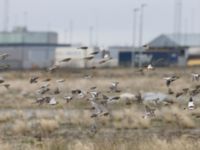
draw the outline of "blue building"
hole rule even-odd
[[[200,65],[200,34],[164,34],[159,36],[150,42],[146,45],[147,51],[152,52],[163,52],[172,53],[170,54],[176,53],[178,56],[178,60],[177,64],[178,66],[195,65]]]

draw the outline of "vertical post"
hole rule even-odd
[[[144,11],[144,7],[148,6],[146,4],[142,4],[140,10],[141,8],[140,15],[140,24],[139,37],[139,46],[141,47],[143,43],[143,21],[144,15],[143,17],[144,13],[143,15]]]
[[[5,5],[4,8],[4,31],[7,32],[8,31],[9,21],[9,0],[4,0]]]
[[[140,10],[137,8],[136,7],[133,11],[133,27],[132,31],[133,29],[132,38],[132,45],[133,49],[132,54],[132,66],[134,66],[134,62],[133,59],[134,53],[133,55],[136,45],[136,37],[137,23],[137,12]]]
[[[98,36],[98,28],[99,30],[98,21],[98,16],[96,16],[95,21],[95,46],[98,47],[98,39],[99,41]]]
[[[132,41],[133,51],[135,49],[136,45],[136,37],[137,23],[137,12],[140,10],[137,8],[136,7],[133,11],[133,31],[132,35],[133,33],[132,37]]]
[[[25,11],[24,14],[24,27],[27,28],[28,28],[28,12]]]
[[[143,18],[144,16],[143,15],[144,7],[148,6],[146,4],[142,4],[140,8],[141,9],[140,14],[140,23],[139,38],[139,48],[141,48],[141,49],[139,53],[139,67],[142,67],[141,54],[142,54],[141,50],[142,52],[143,37]]]
[[[68,43],[68,30],[66,28],[64,31],[64,43]],[[69,42],[69,44],[70,44],[70,43]]]
[[[89,43],[90,47],[93,47],[93,28],[94,30],[93,26],[90,26],[89,29]]]
[[[69,34],[69,41],[71,45],[73,41],[73,21],[71,19],[69,25],[69,31],[70,29]]]
[[[182,0],[177,0],[175,1],[175,5],[174,10],[175,8],[174,13],[174,31],[175,35],[180,34],[181,33],[182,23]]]
[[[88,57],[87,56],[87,49],[84,49],[84,58]],[[84,67],[87,68],[87,59],[84,59]]]

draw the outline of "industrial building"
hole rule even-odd
[[[56,32],[35,32],[29,31],[24,27],[16,27],[10,32],[0,32],[0,54],[3,53],[8,53],[9,57],[1,63],[9,64],[12,69],[25,69],[42,68],[46,68],[54,64],[54,59],[55,51],[56,47],[63,46],[65,47],[69,45],[59,45],[58,42],[58,36]]]
[[[98,67],[114,67],[118,65],[116,63],[117,59],[111,59],[107,58],[110,57],[110,51],[106,49],[101,49],[98,47],[90,47],[87,49],[80,49],[78,48],[82,46],[80,45],[73,45],[70,47],[60,47],[56,48],[55,55],[55,64],[59,64],[60,67],[67,68],[83,68]],[[61,61],[67,58],[71,58],[70,61],[64,62]],[[89,60],[83,58],[89,57],[91,56],[94,56],[94,58]],[[92,55],[93,52],[98,52],[98,54]],[[108,60],[103,63],[99,63],[104,60]],[[111,57],[113,58],[112,54]]]
[[[155,66],[181,66],[179,67],[189,66],[200,65],[200,34],[164,34],[157,37],[144,46],[145,47],[136,48],[125,46],[124,47],[120,46],[113,46],[109,48],[110,53],[111,51],[111,55],[115,60],[116,66],[124,66],[126,67],[143,65],[144,66],[150,63]]]
[[[112,58],[113,58],[112,63],[111,65],[114,66],[119,66],[128,67],[132,66],[133,58],[133,47],[127,46],[112,46],[108,48],[109,51]]]
[[[61,67],[66,68],[83,68],[91,66],[94,62],[94,60],[92,60],[86,61],[84,58],[91,55],[89,54],[91,53],[95,50],[92,48],[88,48],[87,50],[79,49],[77,48],[81,46],[75,45],[74,45],[70,47],[60,47],[56,48],[55,55],[55,64],[59,64]],[[67,58],[71,58],[72,59],[68,62],[65,62],[59,63],[63,60]]]
[[[167,35],[161,35],[156,38],[150,42],[146,45],[146,48],[148,52],[164,52],[172,56],[174,56],[174,59],[177,58],[177,65],[180,66],[187,66],[185,65],[191,66],[196,65],[200,65],[200,34],[171,34]],[[170,60],[169,58],[169,62],[171,62]]]

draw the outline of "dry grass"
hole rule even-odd
[[[140,150],[150,150],[148,149],[155,150],[199,150],[200,148],[200,142],[195,140],[184,138],[185,137],[175,138],[170,141],[164,140],[166,139],[161,139],[155,136],[156,137],[148,138],[143,137],[143,139],[139,139],[139,141],[134,141],[130,139],[128,140],[124,140],[119,138],[113,139],[105,138],[107,139],[81,139],[83,140],[76,139],[72,141],[73,140],[66,140],[62,138],[55,139],[51,140],[47,139],[41,144],[36,143],[31,145],[32,144],[23,143],[20,148],[15,147],[13,147],[17,145],[5,143],[0,143],[0,147],[4,150],[9,150],[13,149],[13,148],[17,150],[21,148],[21,149],[25,149],[30,150],[28,149],[39,150],[90,150]]]
[[[30,130],[30,129],[26,121],[22,120],[15,120],[15,123],[14,121],[12,129],[15,135],[16,134],[20,134],[24,135],[28,133]]]
[[[116,81],[120,82],[120,89],[125,93],[137,94],[139,90],[145,92],[152,91],[157,91],[166,93],[167,89],[165,85],[165,81],[162,79],[166,74],[170,74],[174,73],[182,75],[180,79],[176,81],[177,84],[172,83],[172,89],[176,91],[180,91],[184,87],[188,87],[188,82],[191,82],[191,78],[189,73],[193,71],[191,70],[184,71],[180,69],[172,69],[168,70],[162,69],[155,70],[154,72],[147,72],[144,76],[138,73],[136,69],[113,69],[111,70],[107,69],[98,70],[94,71],[90,70],[72,70],[71,72],[67,72],[62,71],[51,74],[43,71],[39,72],[14,72],[14,71],[2,73],[2,76],[4,76],[7,82],[11,84],[10,90],[6,90],[2,85],[0,92],[1,96],[0,100],[1,108],[38,108],[39,105],[33,104],[35,97],[35,92],[40,86],[44,84],[44,82],[40,82],[48,77],[52,77],[52,81],[50,81],[50,88],[55,88],[55,86],[59,86],[64,93],[57,97],[60,103],[58,107],[60,108],[65,107],[70,108],[68,107],[74,108],[79,105],[74,105],[66,104],[62,97],[70,93],[72,89],[80,88],[81,84],[81,89],[85,91],[93,86],[97,86],[99,90],[103,92],[107,92],[112,81]],[[39,75],[40,77],[38,84],[30,84],[29,81],[31,75]],[[89,80],[83,78],[83,74],[88,74],[95,75],[95,77]],[[66,79],[65,85],[59,84],[55,81],[62,78]],[[77,100],[76,103],[82,103]],[[46,105],[40,107],[44,108]]]
[[[7,112],[8,113],[2,113],[4,114],[0,115],[0,123],[4,123],[8,122],[14,118],[12,117],[11,113]]]
[[[140,128],[145,129],[149,128],[151,124],[150,119],[147,119],[143,118],[143,114],[136,109],[138,108],[134,107],[130,107],[132,108],[127,109],[129,108],[122,110],[124,111],[117,111],[113,112],[113,124],[115,128],[131,128],[136,129]]]
[[[54,131],[59,128],[59,123],[55,120],[41,119],[40,122],[40,124],[42,132],[46,133],[50,133]]]
[[[0,101],[0,107],[5,109],[1,111],[0,120],[0,149],[14,149],[19,150],[23,149],[44,150],[75,150],[79,149],[88,150],[125,150],[129,149],[144,150],[150,149],[175,150],[195,150],[200,148],[199,136],[194,133],[197,131],[199,132],[200,122],[200,108],[191,111],[181,109],[186,106],[186,102],[187,98],[179,101],[175,99],[176,105],[166,107],[160,103],[158,108],[156,104],[149,104],[150,107],[157,107],[156,113],[156,117],[145,119],[143,118],[144,112],[144,106],[140,104],[134,103],[130,106],[125,105],[123,100],[116,104],[110,104],[109,108],[111,111],[111,116],[102,116],[96,119],[90,117],[92,113],[88,110],[89,106],[87,101],[76,99],[68,104],[63,100],[63,96],[69,94],[72,89],[80,88],[84,91],[93,86],[97,86],[99,91],[109,95],[115,95],[112,93],[107,93],[109,87],[112,81],[120,81],[119,88],[124,92],[115,94],[117,96],[124,93],[135,94],[140,91],[147,92],[158,92],[168,93],[163,78],[165,74],[176,73],[182,77],[170,86],[176,92],[185,87],[193,87],[199,83],[191,83],[190,73],[194,70],[170,69],[171,70],[159,69],[153,72],[148,72],[143,76],[133,69],[116,69],[110,70],[106,69],[93,71],[89,70],[77,70],[69,72],[58,72],[51,74],[44,72],[15,72],[1,73],[6,77],[6,81],[11,84],[11,89],[7,90],[2,86],[0,92],[1,96]],[[50,88],[54,88],[58,85],[63,92],[55,98],[59,101],[59,106],[50,106],[44,105],[40,106],[33,103],[35,99],[35,91],[45,82],[40,82],[36,84],[29,84],[29,77],[34,74],[39,74],[41,77],[39,81],[52,76],[52,81],[50,81]],[[95,134],[90,134],[90,128],[93,124],[97,124],[97,130]],[[95,78],[90,80],[83,78],[83,74],[90,74],[95,75]],[[56,80],[63,78],[67,80],[63,85],[56,83]],[[173,136],[171,135],[163,136],[165,130],[174,132]],[[185,138],[185,134],[187,135],[196,138]],[[130,101],[134,101],[134,97],[130,97]],[[199,106],[199,101],[194,102]],[[11,108],[8,111],[4,108]],[[34,114],[29,114],[29,110]],[[199,69],[195,68],[194,71]]]
[[[176,125],[181,128],[195,128],[196,126],[194,121],[191,115],[187,110],[183,110],[175,106],[171,106],[173,107],[168,107],[162,108],[162,110],[158,112],[157,113],[158,118],[163,119],[161,120],[165,122],[166,123]]]
[[[4,143],[0,142],[0,150],[12,150],[14,147],[7,143]]]

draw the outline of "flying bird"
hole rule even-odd
[[[39,82],[37,81],[39,78],[39,76],[32,76],[30,80],[30,82],[31,84]]]
[[[49,102],[50,105],[54,105],[58,104],[58,103],[55,98],[56,97],[52,97]]]
[[[192,81],[199,81],[200,75],[200,74],[196,73],[192,73]]]
[[[188,104],[188,108],[189,110],[193,110],[195,107],[193,100],[192,96],[191,98],[190,96]]]
[[[176,81],[179,77],[177,76],[169,76],[171,77],[166,77],[162,79],[166,80],[166,86],[169,87],[170,86],[172,82]]]
[[[77,49],[87,50],[89,48],[86,46],[82,46],[78,48]]]
[[[88,56],[83,58],[85,60],[91,60],[95,57],[93,56]]]
[[[0,54],[0,60],[5,60],[9,55],[10,54],[4,53],[2,54]]]
[[[11,88],[10,87],[10,84],[7,83],[2,85],[7,89]]]
[[[61,79],[57,80],[58,83],[62,83],[65,82],[65,79]]]
[[[145,119],[151,117],[155,117],[155,109],[150,108],[149,106],[145,105],[145,112],[144,117]]]
[[[120,92],[120,90],[118,88],[119,82],[112,82],[110,88],[111,92]]]
[[[155,67],[151,64],[150,63],[147,67],[147,70],[155,70]]]
[[[57,65],[53,65],[53,66],[47,69],[49,70],[47,71],[52,72],[58,69],[60,67]]]
[[[91,52],[90,55],[96,55],[100,52],[98,51],[93,51],[95,52]]]
[[[61,62],[68,62],[72,59],[70,58],[66,58],[60,61]]]
[[[64,101],[65,99],[68,104],[73,98],[73,96],[64,96]]]

